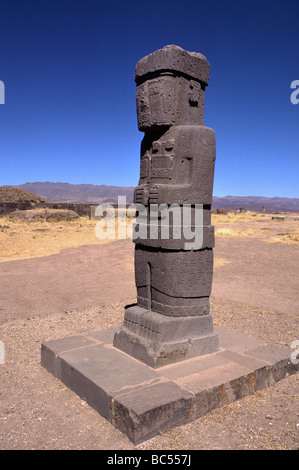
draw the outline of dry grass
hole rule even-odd
[[[51,220],[52,221],[57,222],[66,220],[67,221],[79,218],[78,214],[72,210],[62,209],[36,208],[38,209],[22,210],[18,210],[13,212],[9,215],[9,219],[14,219],[31,221],[39,221],[37,220],[47,221]]]
[[[248,211],[244,213],[240,213],[233,211],[229,211],[228,213],[224,214],[222,214],[212,213],[212,224],[216,226],[218,225],[227,224],[241,223],[246,222],[251,222],[259,220],[264,221],[266,217],[266,215],[265,214],[249,211]]]
[[[231,237],[258,236],[260,233],[260,223],[256,224],[254,223],[259,222],[265,222],[265,215],[253,212],[239,213],[232,211],[225,214],[218,214],[212,213],[212,218],[211,222],[215,227],[215,237]],[[247,226],[250,225],[250,228]]]
[[[268,240],[268,242],[273,243],[295,244],[298,244],[299,242],[299,229],[298,229],[293,232],[287,233],[278,234],[274,237]]]
[[[96,230],[97,220],[91,220],[86,217],[69,221],[45,221],[38,220],[32,222],[4,217],[0,219],[0,262],[46,256],[58,253],[63,249],[77,246],[99,244],[110,243],[118,239],[118,221],[109,226],[105,236],[108,238],[102,240],[96,237]],[[126,229],[132,220],[127,219],[125,223],[120,225],[120,236],[130,236],[130,231]],[[214,258],[214,267],[220,267],[230,261],[220,258]]]
[[[230,263],[230,261],[226,259],[222,258],[214,258],[214,268],[220,267],[228,263]]]
[[[32,221],[13,219],[7,216],[0,218],[0,262],[21,259],[52,255],[58,253],[65,248],[87,245],[110,243],[117,240],[119,236],[123,238],[131,237],[128,225],[132,218],[124,220],[118,232],[118,219],[108,227],[105,239],[99,239],[96,235],[96,226],[98,221],[83,217],[69,221],[61,220],[38,220]],[[299,236],[298,221],[282,222],[277,222],[284,230],[282,234],[277,233],[277,223],[271,219],[271,214],[264,215],[259,213],[248,212],[243,213],[230,212],[226,214],[212,214],[212,223],[215,227],[215,237],[251,237],[260,236],[269,242],[276,243],[299,244]],[[214,267],[219,267],[229,261],[221,259],[215,259]]]
[[[275,242],[291,244],[297,244],[299,241],[299,231],[298,227],[299,223],[297,218],[298,214],[286,214],[284,220],[279,221],[271,218],[275,214],[264,214],[256,212],[249,212],[243,213],[229,212],[226,214],[212,214],[212,223],[215,227],[215,234],[216,238],[229,237],[258,237],[263,239],[268,242],[275,243]]]
[[[216,236],[227,237],[234,237],[249,236],[253,236],[257,234],[257,231],[252,229],[236,229],[224,228],[220,228],[215,230],[215,234]]]
[[[115,230],[110,229],[106,239],[102,239],[97,238],[95,231],[97,220],[91,220],[86,217],[69,221],[36,221],[32,222],[12,219],[3,216],[0,220],[0,262],[21,259],[52,255],[58,253],[63,249],[77,246],[110,243],[118,239],[117,223]]]

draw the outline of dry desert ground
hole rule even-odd
[[[43,341],[105,329],[122,324],[124,305],[136,301],[134,278],[134,244],[129,238],[118,240],[99,240],[95,235],[96,220],[81,218],[70,221],[33,221],[15,220],[7,216],[0,218],[0,270],[1,284],[0,307],[0,340],[5,344],[5,363],[0,366],[0,449],[151,449],[198,449],[277,449],[287,450],[298,449],[299,419],[298,374],[287,377],[271,387],[233,403],[214,410],[207,415],[188,424],[165,432],[137,446],[44,369],[40,366],[40,348]],[[283,214],[284,219],[273,219],[273,214],[230,212],[226,214],[212,214],[212,222],[215,226],[214,273],[211,306],[215,325],[222,326],[254,338],[291,349],[291,343],[299,338],[298,318],[299,214]]]

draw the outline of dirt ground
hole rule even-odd
[[[87,228],[81,220],[76,239],[74,227],[67,233],[68,249],[64,243],[53,252],[50,245],[52,237],[48,238],[49,251],[11,254],[0,253],[0,277],[1,281],[0,304],[0,340],[5,344],[5,364],[0,365],[0,449],[110,449],[171,449],[175,450],[208,449],[298,449],[299,419],[299,374],[288,377],[269,388],[239,401],[215,410],[191,423],[168,431],[136,446],[83,401],[40,366],[40,349],[42,341],[104,329],[121,324],[124,305],[136,301],[134,278],[134,244],[128,239],[107,243],[89,242],[92,238],[90,232],[87,238],[79,234]],[[251,214],[241,215],[215,216],[213,222],[216,229],[215,263],[211,306],[214,323],[264,341],[291,349],[291,342],[299,339],[298,316],[299,299],[298,288],[299,246],[297,239],[299,222],[294,215],[288,215],[283,221],[272,219],[271,215]],[[3,244],[10,237],[21,237],[15,225],[3,230]],[[72,232],[76,241],[72,247],[71,238]],[[9,226],[1,218],[0,225]],[[48,229],[61,231],[57,226]],[[46,235],[46,230],[36,233]],[[8,235],[11,229],[15,235]]]

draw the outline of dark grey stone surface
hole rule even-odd
[[[128,354],[149,365],[154,368],[160,367],[167,364],[184,360],[196,356],[213,352],[218,349],[218,339],[217,334],[213,332],[213,324],[211,315],[188,315],[184,312],[184,316],[180,315],[177,316],[165,315],[149,310],[143,308],[136,305],[126,308],[125,315],[124,324],[120,332],[115,335],[114,340],[114,347],[119,347]],[[180,311],[184,311],[183,305]]]
[[[174,72],[177,74],[181,73],[182,75],[187,76],[191,79],[194,79],[200,81],[206,85],[208,85],[209,77],[209,64],[207,61],[205,56],[196,52],[188,52],[175,45],[168,45],[162,49],[154,52],[140,60],[136,66],[135,73],[135,79],[138,84],[145,79],[148,75],[166,72]]]
[[[298,366],[291,363],[290,358],[291,350],[276,347],[229,330],[217,327],[216,331],[219,339],[220,346],[218,351],[160,367],[155,369],[112,346],[115,329],[93,332],[85,335],[49,341],[42,344],[41,355],[42,365],[51,373],[82,398],[112,424],[128,436],[131,441],[136,444],[146,440],[164,430],[187,423],[206,414],[213,409],[243,398],[267,387],[289,375],[298,371]]]
[[[217,335],[213,330],[209,299],[212,285],[213,265],[214,228],[211,224],[211,210],[216,149],[215,132],[204,125],[204,101],[205,89],[208,84],[210,65],[203,54],[186,51],[174,44],[154,52],[137,63],[135,71],[138,129],[144,133],[140,155],[140,179],[135,191],[135,203],[144,206],[145,214],[137,219],[135,226],[135,279],[137,291],[137,305],[144,310],[126,309],[123,328],[115,335],[114,346],[155,367],[182,360],[197,355],[206,354],[218,349]],[[188,204],[190,209],[190,220],[186,218]],[[178,211],[169,211],[170,206]],[[198,211],[200,207],[202,212],[199,218]],[[156,218],[153,228],[153,213]],[[192,240],[190,233],[195,235]]]

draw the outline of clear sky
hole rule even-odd
[[[293,0],[183,0],[118,1],[88,0],[0,0],[0,80],[5,84],[5,104],[0,104],[0,185],[14,185],[39,181],[135,186],[138,182],[140,145],[143,135],[137,128],[134,73],[135,65],[142,57],[169,44],[175,44],[187,50],[203,53],[211,64],[210,83],[206,90],[205,111],[205,125],[215,129],[217,150],[214,187],[214,195],[299,197],[299,105],[291,104],[291,83],[299,78],[299,0]]]

